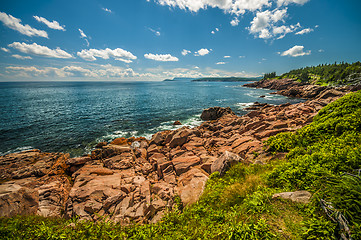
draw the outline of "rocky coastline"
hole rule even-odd
[[[217,171],[222,174],[232,165],[239,162],[250,164],[266,164],[273,159],[282,157],[282,154],[274,157],[266,152],[263,143],[268,138],[281,132],[294,131],[310,123],[320,109],[351,91],[357,89],[343,88],[332,88],[301,84],[288,79],[281,80],[265,80],[245,85],[249,87],[266,88],[277,90],[276,94],[309,99],[304,102],[296,104],[284,104],[277,106],[266,104],[254,104],[245,116],[237,116],[228,108],[215,107],[204,110],[202,114],[203,123],[198,127],[192,128],[182,127],[176,130],[158,132],[149,140],[142,138],[119,138],[109,143],[105,142],[99,143],[90,155],[74,158],[65,153],[45,153],[38,150],[32,150],[0,156],[0,217],[9,217],[20,214],[35,214],[47,217],[78,217],[82,220],[96,220],[107,215],[111,220],[125,225],[133,222],[140,223],[153,223],[159,221],[166,211],[171,210],[175,203],[175,197],[178,196],[184,206],[196,202],[202,193],[209,175]]]

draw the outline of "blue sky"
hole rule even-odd
[[[166,78],[181,77],[237,76],[250,77],[273,71],[280,74],[299,67],[344,61],[353,62],[361,60],[361,1],[357,0],[338,1],[334,0],[132,0],[106,1],[87,0],[71,1],[34,1],[2,0],[0,6],[0,81],[38,80],[162,80]]]

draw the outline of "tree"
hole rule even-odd
[[[263,80],[264,79],[269,79],[276,78],[276,72],[270,72],[272,73],[268,73],[264,74]]]

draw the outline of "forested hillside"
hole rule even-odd
[[[313,66],[296,69],[291,71],[287,73],[282,74],[279,78],[290,78],[295,79],[302,82],[311,83],[321,85],[348,85],[361,84],[361,62],[359,61],[351,64],[342,62],[341,63],[325,64],[321,64],[317,66]],[[271,78],[275,78],[276,73],[268,73],[263,77],[267,79]]]

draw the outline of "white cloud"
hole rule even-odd
[[[127,63],[131,63],[134,61],[127,59],[119,58],[115,58],[115,60],[120,61]]]
[[[111,57],[116,58],[114,59],[128,63],[130,63],[132,59],[133,60],[137,59],[138,58],[131,53],[131,52],[124,50],[120,48],[117,48],[113,50],[108,48],[104,49],[91,49],[85,50],[85,49],[80,52],[77,52],[77,55],[87,61],[95,61],[98,57],[104,59],[108,59]]]
[[[191,53],[191,51],[184,49],[183,49],[181,53],[184,57],[185,56],[190,53]]]
[[[239,23],[238,17],[237,19],[236,17],[229,23],[233,26],[237,26]]]
[[[245,56],[239,56],[239,58],[245,58]]]
[[[67,66],[59,68],[53,67],[18,66],[10,66],[6,67],[7,70],[12,72],[10,77],[22,77],[28,79],[29,77],[60,78],[68,78],[70,77],[77,78],[75,77],[101,79],[107,78],[110,79],[114,78],[117,79],[140,77],[142,79],[149,74],[142,74],[136,73],[133,69],[129,68],[125,68],[113,66],[108,64],[109,65],[93,65],[86,68],[78,66]]]
[[[42,17],[36,16],[32,16],[39,22],[41,22],[45,24],[50,28],[52,29],[65,31],[65,26],[60,26],[60,24],[56,21],[55,20],[51,22],[46,19]]]
[[[296,45],[295,46],[285,51],[280,55],[282,56],[286,56],[297,57],[306,55],[310,55],[311,54],[311,50],[309,50],[305,52],[304,51],[304,46],[300,46]]]
[[[136,80],[156,80],[168,78],[181,77],[199,78],[202,77],[224,77],[228,76],[243,77],[255,77],[260,75],[249,73],[244,72],[246,71],[236,72],[231,72],[219,69],[210,68],[210,67],[200,69],[199,67],[195,66],[188,68],[176,68],[166,69],[162,66],[157,66],[159,67],[145,69],[146,72],[142,73],[137,72],[130,68],[119,67],[110,65],[111,64],[102,65],[91,63],[93,64],[79,66],[75,64],[63,67],[49,67],[27,66],[9,66],[5,68],[7,75],[2,76],[12,79],[20,79],[22,78],[28,80],[32,77],[36,79],[42,79],[40,78],[49,79],[95,79],[99,80],[114,79],[125,80],[123,79]]]
[[[223,65],[227,63],[225,62],[218,62],[215,64],[219,65]]]
[[[5,52],[9,53],[11,51],[9,49],[2,47],[0,49]]]
[[[197,51],[196,51],[194,55],[197,56],[202,56],[206,55],[210,53],[210,50],[203,48],[201,49]]]
[[[267,10],[262,12],[257,12],[256,16],[252,19],[251,26],[247,29],[258,38],[266,39],[270,38],[274,36],[273,34],[277,34],[284,33],[279,30],[275,24],[279,22],[284,22],[284,19],[287,15],[287,8],[283,9],[276,9],[272,11]],[[275,29],[276,27],[276,30],[272,30]]]
[[[13,55],[11,56],[18,59],[26,60],[24,59],[33,59],[29,56],[22,56],[17,54],[15,54]]]
[[[306,28],[294,34],[299,35],[301,35],[309,33],[315,30],[312,29],[310,28]]]
[[[107,8],[103,8],[101,9],[107,12],[111,13],[113,12],[109,9]]]
[[[251,0],[253,1],[247,0],[154,0],[161,5],[165,6],[169,6],[174,8],[177,7],[184,10],[188,10],[192,12],[197,12],[201,9],[205,9],[209,7],[214,8],[218,8],[225,11],[225,12],[237,15],[243,14],[247,11],[254,11],[260,9],[265,6],[271,6],[272,3],[268,0]]]
[[[36,36],[48,38],[48,35],[46,31],[40,30],[33,28],[27,24],[25,25],[21,24],[21,20],[5,13],[1,12],[0,13],[0,21],[3,22],[4,25],[25,35],[28,36],[33,37],[31,36]]]
[[[87,35],[82,31],[84,30],[78,29],[80,33],[82,39],[83,38],[87,38]]]
[[[160,36],[162,34],[160,32],[151,28],[147,28],[157,36]]]
[[[231,56],[224,56],[224,58],[231,58]]]
[[[84,30],[78,29],[80,33],[80,36],[82,39],[83,37],[86,42],[88,47],[89,47],[89,42],[87,38],[88,38],[87,35],[82,31]]]
[[[247,28],[251,34],[254,34],[256,38],[267,39],[273,38],[280,39],[284,38],[288,33],[296,32],[301,26],[299,22],[295,25],[290,25],[288,26],[284,25],[285,21],[287,17],[287,8],[282,9],[275,9],[271,11],[267,10],[262,12],[258,12],[251,22],[251,26]]]
[[[13,43],[8,45],[8,46],[18,50],[19,51],[24,53],[37,55],[40,56],[52,58],[62,58],[64,59],[73,58],[73,56],[65,51],[59,48],[59,47],[55,49],[51,49],[45,46],[42,46],[35,43],[31,44],[17,42],[13,42]]]
[[[214,34],[219,31],[219,28],[215,28],[215,30],[213,30],[212,29],[211,34]]]
[[[320,52],[320,53],[325,51],[323,49],[319,49],[318,52]]]
[[[277,4],[279,8],[280,6],[285,5],[289,5],[291,3],[299,4],[302,5],[309,1],[310,0],[277,0]]]
[[[172,61],[176,61],[180,60],[178,58],[173,56],[169,54],[154,54],[150,53],[148,54],[144,54],[144,56],[145,58],[157,61],[161,61],[165,62]]]

